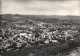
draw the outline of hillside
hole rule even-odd
[[[15,16],[14,14],[10,15],[10,14],[6,14],[1,16],[2,17],[2,20],[8,21],[7,22],[10,22],[15,24],[15,23],[21,23],[24,22],[25,23],[25,21],[31,21],[31,22],[28,22],[28,23],[33,23],[36,24],[36,22],[38,22],[38,21],[47,22],[47,23],[53,23],[53,24],[56,24],[56,23],[62,23],[63,25],[64,23],[72,23],[73,24],[74,23],[74,24],[77,24],[80,25],[80,16],[56,16],[56,15],[51,15],[51,16],[48,15],[48,16],[47,15],[45,16],[44,15],[18,15],[17,13]],[[35,22],[35,21],[37,21]],[[55,23],[55,22],[57,22]],[[27,23],[26,23],[27,24]]]
[[[14,55],[21,56],[28,56],[32,55],[37,56],[55,56],[53,55],[57,56],[59,55],[64,56],[65,54],[65,56],[69,54],[69,52],[76,48],[76,47],[80,47],[80,35],[79,37],[80,33],[80,16],[64,16],[52,15],[48,16],[50,15],[43,16],[45,15],[22,15],[14,14],[16,15],[12,14],[3,14],[5,15],[0,15],[0,21],[1,25],[0,30],[0,55],[5,56],[16,56]]]

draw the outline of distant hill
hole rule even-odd
[[[24,25],[31,25],[36,26],[36,25],[39,21],[48,23],[57,24],[67,24],[65,23],[70,24],[76,24],[80,26],[80,16],[67,16],[53,15],[26,15],[12,14],[4,14],[0,15],[0,16],[2,19],[2,20],[13,24]]]
[[[66,16],[54,15],[25,15],[13,14],[2,14],[2,17],[8,19],[6,18],[10,19],[7,17],[16,17],[14,18],[25,17],[23,18],[27,17],[26,18],[39,19],[80,19],[80,16]]]

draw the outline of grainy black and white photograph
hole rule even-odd
[[[80,56],[80,0],[0,0],[0,56]]]

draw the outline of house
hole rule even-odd
[[[2,42],[2,37],[0,37],[0,42]]]
[[[26,36],[28,34],[26,33],[20,33],[19,36],[20,34],[20,38],[22,38],[22,36]]]
[[[51,42],[57,43],[59,41],[55,40],[51,40]]]
[[[28,34],[28,39],[32,39],[33,35],[34,34]]]
[[[0,40],[2,40],[2,37],[0,37]]]
[[[49,42],[49,40],[47,38],[45,41],[45,44],[48,44]]]

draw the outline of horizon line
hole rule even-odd
[[[47,15],[49,14],[46,15],[42,14],[43,16],[80,16],[80,15]],[[38,17],[39,14],[10,14],[13,15],[37,15]],[[9,15],[7,14],[11,15],[8,13],[4,13],[6,14],[0,14],[1,15]],[[40,14],[40,15],[41,15],[41,14]]]

